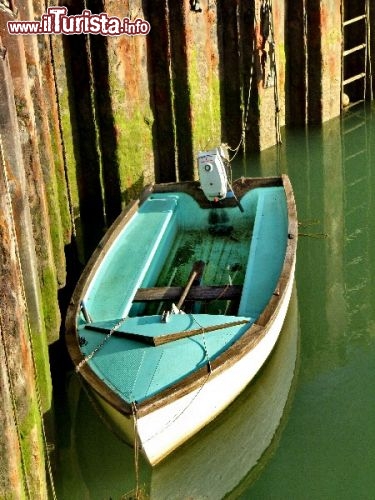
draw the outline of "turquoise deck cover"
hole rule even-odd
[[[159,316],[153,316],[129,318],[122,324],[118,331],[124,331],[147,336],[154,336],[197,329],[215,324],[227,323],[242,320],[249,320],[248,324],[221,329],[215,332],[208,332],[154,347],[137,340],[113,336],[90,361],[90,366],[100,378],[106,381],[114,391],[121,395],[127,402],[140,402],[146,398],[155,394],[169,385],[183,378],[188,374],[201,367],[216,357],[228,347],[252,324],[250,318],[228,317],[199,314],[178,314],[172,316],[168,323],[162,323]],[[87,342],[83,349],[85,355],[89,354],[103,339],[105,334],[86,329],[81,332]],[[118,321],[107,321],[91,325],[110,330]]]

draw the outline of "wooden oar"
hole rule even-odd
[[[153,337],[153,341],[155,346],[164,344],[170,342],[204,333],[208,333],[222,329],[236,326],[248,323],[248,320],[240,320],[231,322],[215,325],[205,327],[201,327],[197,329],[186,331],[178,332],[160,336]]]
[[[196,262],[195,262],[191,271],[188,282],[186,285],[176,306],[177,309],[180,310],[195,280],[199,280],[202,277],[205,265],[205,261],[200,260]]]
[[[237,321],[224,323],[185,331],[177,332],[159,336],[153,337],[141,334],[130,332],[126,332],[118,330],[113,333],[114,336],[125,337],[140,341],[153,346],[158,346],[167,343],[197,335],[204,333],[208,333],[222,329],[237,326],[248,323],[248,320],[239,320]],[[110,330],[109,328],[101,327],[94,324],[86,324],[85,328],[107,334]]]

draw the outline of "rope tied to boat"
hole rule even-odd
[[[192,313],[191,317],[198,325],[201,328],[203,336],[203,347],[207,361],[208,373],[206,374],[202,383],[192,396],[191,400],[165,424],[163,428],[156,432],[152,434],[146,439],[144,439],[144,442],[147,442],[163,432],[171,425],[179,419],[195,401],[203,389],[210,378],[213,370],[208,353],[207,346],[205,340],[205,329],[197,320]],[[134,416],[134,408],[136,412],[136,408],[135,403],[132,403],[132,410]]]
[[[95,354],[101,350],[105,344],[106,344],[113,334],[115,332],[120,328],[127,318],[127,316],[124,316],[126,317],[120,319],[112,328],[104,338],[102,342],[95,347],[91,353],[85,356],[76,367],[75,370],[76,373],[79,373],[82,367],[95,356]]]
[[[144,443],[149,441],[163,432],[170,426],[180,418],[195,401],[207,383],[211,376],[212,370],[209,370],[204,379],[202,383],[199,387],[197,391],[195,391],[190,401],[167,422],[160,430],[152,434],[147,438],[142,440]]]
[[[249,126],[248,122],[250,111],[250,107],[253,88],[253,80],[255,75],[256,69],[255,59],[260,50],[261,54],[260,59],[261,68],[263,73],[263,88],[274,87],[274,95],[275,115],[274,119],[275,131],[275,144],[279,147],[282,143],[280,120],[280,114],[281,110],[279,94],[277,65],[276,54],[276,45],[274,27],[273,11],[272,0],[263,0],[260,6],[259,13],[255,8],[254,15],[253,34],[251,52],[251,60],[249,70],[248,88],[245,87],[245,82],[242,82],[242,87],[241,104],[243,109],[241,134],[239,142],[235,148],[226,147],[233,155],[228,162],[232,162],[239,152],[242,145],[244,153],[246,148],[246,136]],[[262,45],[260,48],[257,39],[257,28],[258,24],[262,40]],[[279,171],[280,169],[280,147],[277,148],[277,165]],[[266,75],[266,66],[269,67],[269,71]],[[268,66],[266,63],[267,57],[269,61]],[[266,51],[266,43],[269,45]],[[247,89],[247,97],[245,94]]]
[[[273,15],[272,0],[266,0],[265,7],[268,12],[269,31],[270,41],[270,45],[273,49],[270,51],[271,61],[274,69],[273,74],[274,79],[273,83],[274,91],[275,113],[275,120],[276,142],[277,147],[282,144],[281,132],[280,127],[280,103],[278,85],[278,77],[276,55],[275,49],[276,45],[275,39]],[[278,166],[280,160],[278,158]],[[278,155],[279,153],[279,147],[278,149]]]
[[[303,236],[315,238],[320,239],[324,239],[328,237],[328,233],[306,233],[298,231],[298,236]],[[298,223],[298,227],[304,227],[309,226],[316,225],[320,223],[320,221],[316,220],[311,220]]]
[[[205,334],[205,329],[198,321],[192,313],[192,318],[197,324],[201,329],[203,347],[205,354],[206,359],[209,372],[210,374],[213,371],[210,360],[206,343]]]
[[[139,473],[139,459],[140,443],[138,435],[137,420],[137,412],[138,412],[135,400],[131,404],[133,420],[134,445],[134,465],[136,489],[135,488],[136,497],[137,499],[140,492]]]

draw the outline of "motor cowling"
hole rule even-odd
[[[216,149],[204,152],[200,152],[198,155],[198,169],[201,187],[208,200],[213,201],[217,201],[226,197],[228,189],[228,179],[224,163],[221,154],[220,148],[216,148]]]

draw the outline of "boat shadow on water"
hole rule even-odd
[[[133,448],[118,439],[98,416],[91,403],[91,396],[84,388],[76,374],[69,375],[68,397],[71,423],[69,447],[60,450],[60,487],[59,498],[72,499],[146,498],[157,499],[208,499],[236,498],[257,479],[277,448],[283,430],[286,424],[294,393],[298,369],[299,335],[299,321],[297,293],[294,287],[284,325],[273,353],[257,376],[234,402],[212,422],[153,469],[148,465],[140,454],[137,458]]]

